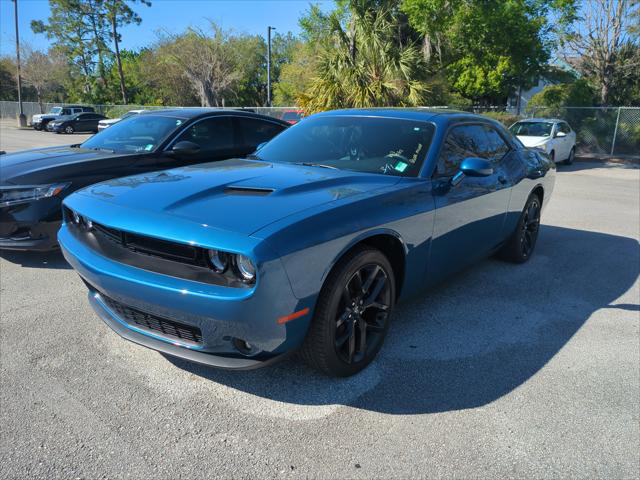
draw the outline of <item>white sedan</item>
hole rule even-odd
[[[124,114],[122,117],[118,118],[108,119],[102,120],[98,122],[98,131],[101,131],[118,122],[123,119],[127,118],[131,116],[139,114],[147,110],[142,109],[137,110],[131,110]]]
[[[576,142],[576,133],[571,128],[566,121],[558,119],[532,118],[516,122],[509,129],[526,147],[535,148],[544,151],[555,163],[562,162],[566,164],[572,164],[575,158]]]

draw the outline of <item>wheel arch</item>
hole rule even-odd
[[[544,188],[542,184],[538,184],[532,189],[531,194],[535,194],[539,197],[540,203],[541,207],[544,203]]]
[[[335,258],[325,273],[322,282],[323,286],[326,280],[340,260],[347,254],[353,250],[364,246],[368,246],[381,251],[387,258],[393,267],[396,286],[396,301],[400,295],[404,281],[406,269],[406,259],[408,248],[400,235],[393,230],[384,229],[367,232],[362,235],[356,237],[344,248],[340,252]]]

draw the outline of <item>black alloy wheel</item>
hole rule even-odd
[[[536,243],[539,230],[540,220],[540,206],[539,201],[536,196],[528,202],[528,208],[525,210],[521,227],[520,227],[522,231],[520,236],[521,248],[521,253],[523,257],[528,258],[532,253]]]
[[[334,268],[325,283],[319,297],[315,313],[300,354],[306,362],[324,373],[334,376],[349,376],[361,371],[371,362],[380,349],[389,326],[389,317],[395,303],[395,279],[393,270],[386,256],[379,251],[368,247],[363,247],[348,253]]]
[[[343,289],[342,296],[335,321],[335,345],[336,351],[343,362],[350,364],[356,363],[364,359],[371,351],[376,350],[383,337],[391,304],[391,292],[388,275],[379,264],[369,264],[363,266],[352,275]]]
[[[537,194],[533,193],[529,197],[522,212],[515,231],[510,238],[498,253],[498,256],[505,260],[517,263],[523,263],[527,261],[533,253],[536,244],[540,226],[541,204],[540,198]]]

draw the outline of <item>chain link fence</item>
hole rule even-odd
[[[528,108],[518,116],[513,109],[501,107],[483,107],[470,109],[476,113],[485,113],[501,120],[506,124],[513,122],[520,118],[559,118],[567,121],[577,133],[577,153],[581,155],[606,156],[628,156],[640,159],[640,107],[564,107],[560,108],[538,107]],[[184,108],[180,107],[130,105],[92,105],[97,112],[113,118],[118,117],[132,109]],[[296,107],[225,107],[231,109],[243,109],[282,119],[286,112],[298,111]],[[23,110],[29,123],[32,115],[47,112],[53,107],[66,105],[58,103],[23,102]],[[19,112],[18,102],[0,101],[0,119],[16,119]]]
[[[625,155],[640,157],[640,107],[566,107],[564,108],[530,108],[525,113],[525,117],[534,117],[559,118],[567,121],[576,132],[577,136],[577,154],[606,155]]]

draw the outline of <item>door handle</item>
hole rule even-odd
[[[498,181],[502,184],[506,184],[507,182],[507,180],[505,176],[501,175],[498,177]]]

